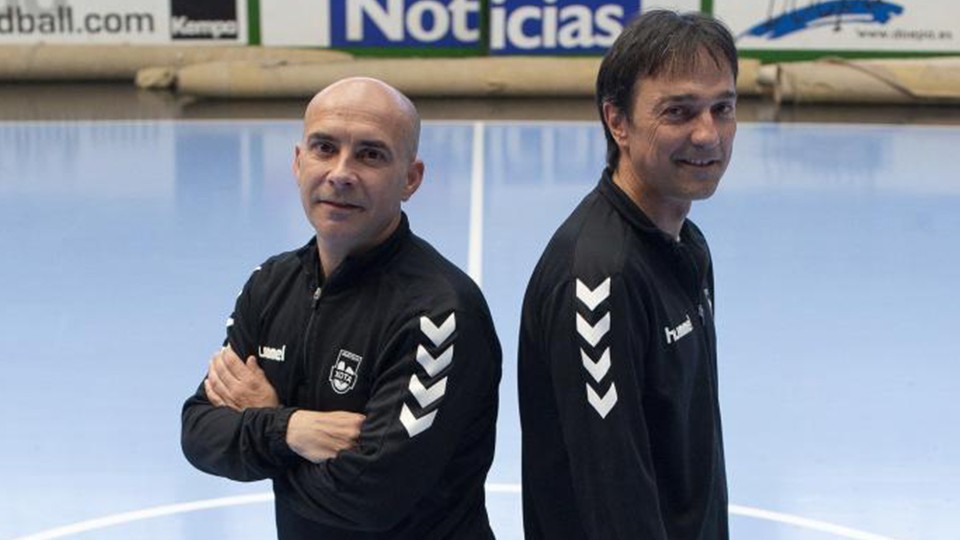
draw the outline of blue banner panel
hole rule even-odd
[[[343,0],[331,2],[331,46],[336,47],[404,47],[477,49],[480,44],[480,22],[481,0]]]
[[[540,54],[547,55],[570,54],[601,54],[611,45],[621,31],[625,22],[640,11],[641,4],[640,0],[490,0],[489,8],[490,42],[490,55],[521,55]]]

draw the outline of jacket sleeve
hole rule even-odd
[[[427,313],[402,323],[402,327],[388,338],[378,360],[372,394],[367,405],[358,446],[318,465],[306,462],[286,472],[286,480],[296,494],[291,502],[302,515],[332,526],[356,530],[381,531],[390,529],[413,512],[425,495],[436,488],[438,480],[456,454],[458,459],[466,452],[474,452],[485,444],[489,451],[480,450],[482,463],[470,463],[486,470],[492,460],[501,362],[500,347],[488,317],[457,309]]]
[[[202,471],[240,481],[253,481],[273,477],[300,459],[286,444],[286,431],[289,418],[296,409],[290,408],[253,408],[238,412],[227,407],[216,407],[207,399],[202,382],[196,393],[187,399],[182,409],[181,445],[185,456],[191,464]],[[258,266],[237,299],[234,311],[227,322],[227,338],[224,344],[229,343],[242,359],[255,353],[259,314],[254,297],[255,286],[260,270]]]
[[[627,285],[619,275],[567,280],[547,295],[538,315],[543,324],[539,337],[553,383],[555,400],[581,522],[588,538],[599,540],[667,540],[667,534],[661,515],[644,396],[645,363],[651,338],[648,322],[648,306],[637,303],[638,291],[627,291]]]

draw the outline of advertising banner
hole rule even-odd
[[[259,4],[261,44],[269,46],[309,46],[351,49],[406,50],[418,55],[443,54],[458,51],[479,54],[510,55],[600,54],[610,45],[622,29],[624,22],[643,8],[661,7],[685,11],[700,10],[701,0],[663,0],[659,1],[621,0],[261,0]]]
[[[714,14],[729,25],[737,38],[737,46],[743,51],[813,51],[885,53],[948,53],[960,51],[960,4],[938,0],[842,0],[791,2],[771,0],[714,0],[713,6]]]
[[[0,44],[152,44],[247,44],[246,0],[204,0],[200,2],[192,0],[0,0]]]

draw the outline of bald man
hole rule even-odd
[[[317,94],[305,109],[303,138],[295,147],[293,168],[305,213],[317,234],[302,248],[271,257],[257,267],[245,285],[228,320],[224,345],[210,360],[204,381],[182,408],[182,448],[189,462],[205,472],[241,481],[272,479],[278,535],[281,539],[493,539],[485,508],[484,483],[493,455],[502,353],[485,300],[471,279],[411,231],[400,205],[415,193],[423,180],[424,165],[417,155],[420,123],[415,106],[397,90],[374,79],[352,78],[335,83]]]

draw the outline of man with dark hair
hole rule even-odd
[[[412,102],[395,89],[375,79],[351,78],[330,85],[311,100],[305,112],[303,138],[295,148],[293,166],[304,210],[317,234],[302,248],[270,258],[254,271],[241,293],[227,325],[226,345],[212,357],[204,383],[185,403],[182,416],[182,448],[189,461],[203,471],[241,481],[273,480],[278,536],[283,540],[390,539],[493,539],[484,504],[484,482],[493,457],[502,353],[487,305],[473,281],[412,232],[401,206],[421,185],[425,166],[417,155],[420,121]]]
[[[554,234],[530,279],[523,305],[519,357],[519,394],[522,429],[524,525],[527,539],[579,540],[715,540],[728,538],[727,493],[718,394],[711,257],[703,235],[687,217],[693,201],[712,196],[730,159],[735,132],[737,55],[732,36],[722,24],[708,16],[660,11],[645,12],[626,27],[603,59],[597,79],[597,102],[608,144],[607,165],[599,182]]]

